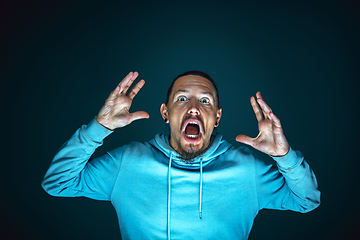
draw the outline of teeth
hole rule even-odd
[[[185,135],[189,138],[197,138],[199,136],[197,135],[187,135],[187,134]]]
[[[199,135],[190,135],[186,134],[187,137],[190,138],[194,139],[198,138]],[[199,130],[200,132],[200,127],[198,123],[199,122],[193,121],[191,121],[186,125],[190,124],[194,124],[198,126],[199,126]],[[185,130],[185,125],[184,127],[184,132]]]

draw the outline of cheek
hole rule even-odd
[[[168,112],[168,116],[170,120],[171,119],[173,122],[174,123],[179,122],[180,117],[181,118],[183,111],[179,108],[173,107],[173,109],[172,110]]]
[[[217,115],[212,113],[210,114],[209,114],[206,128],[209,130],[213,129],[217,120],[216,121],[216,117]]]
[[[180,128],[179,124],[180,126],[180,120],[179,122],[180,117],[178,115],[174,114],[169,114],[169,121],[170,127],[174,132],[174,130],[176,131]]]

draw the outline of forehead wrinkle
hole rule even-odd
[[[205,95],[212,95],[210,96],[214,97],[213,93],[209,91],[205,92],[201,92],[200,94]],[[173,95],[175,95],[180,92],[187,93],[189,93],[189,91],[180,89],[176,91]]]
[[[176,80],[175,84],[174,82],[173,90],[177,89],[176,91],[172,93],[170,97],[174,99],[177,94],[182,93],[189,94],[194,90],[193,88],[187,89],[189,85],[197,87],[197,86],[200,87],[200,95],[206,95],[210,96],[215,102],[217,100],[216,91],[213,84],[207,79],[201,77],[202,82],[201,80],[199,83],[196,79],[185,79],[189,77],[187,75]],[[204,80],[206,81],[204,83],[203,79]]]
[[[189,91],[180,89],[178,90],[174,93],[174,95],[178,93],[178,92],[182,92],[189,93]]]

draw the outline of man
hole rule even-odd
[[[220,134],[213,134],[214,128],[218,126],[222,115],[216,86],[212,79],[203,72],[194,71],[185,73],[175,79],[169,90],[166,102],[161,105],[160,111],[164,121],[170,125],[170,136],[159,134],[152,140],[145,143],[133,142],[109,152],[98,158],[90,159],[95,149],[101,145],[104,138],[117,129],[125,126],[138,119],[148,118],[149,114],[142,111],[131,113],[129,111],[132,101],[145,82],[141,80],[129,91],[130,86],[138,76],[138,72],[130,72],[120,83],[110,95],[95,119],[80,128],[61,149],[54,158],[42,184],[43,188],[51,195],[68,197],[83,196],[99,200],[111,201],[117,213],[122,239],[247,239],[255,217],[260,209],[264,208],[305,212],[311,211],[320,204],[320,196],[314,174],[300,153],[291,149],[284,134],[279,120],[266,103],[259,92],[250,100],[258,122],[259,134],[254,138],[238,134],[237,140],[271,156],[277,164],[269,166],[256,157],[252,151],[245,147],[235,148],[225,141]]]

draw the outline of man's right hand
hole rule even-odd
[[[131,90],[126,96],[126,94],[133,82],[138,76],[138,72],[130,72],[119,84],[115,89],[110,95],[96,117],[96,120],[103,126],[111,130],[118,128],[123,127],[129,124],[133,121],[138,119],[149,118],[149,113],[142,111],[131,113],[129,111],[133,99],[146,82],[142,78]]]

